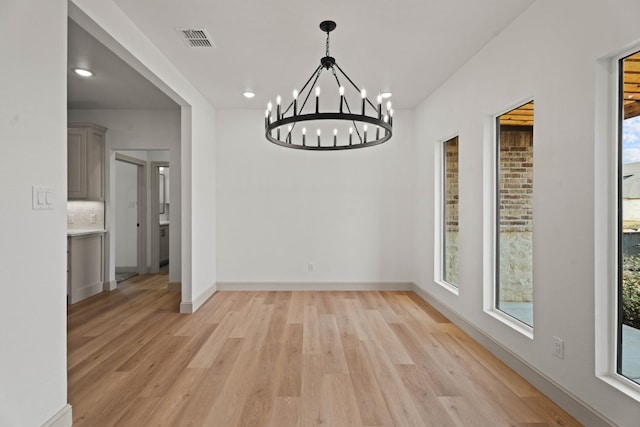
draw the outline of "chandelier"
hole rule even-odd
[[[320,64],[313,72],[300,91],[293,89],[293,99],[285,109],[279,94],[277,97],[274,118],[273,104],[269,101],[265,116],[265,135],[268,140],[277,145],[289,148],[317,151],[342,150],[369,147],[382,144],[392,137],[393,113],[391,102],[387,102],[383,113],[382,96],[378,95],[376,105],[370,101],[364,88],[359,88],[349,76],[343,71],[329,52],[330,33],[337,27],[334,21],[322,21],[319,28],[327,34],[326,41],[326,55],[320,60]],[[333,103],[335,110],[325,111],[320,98],[320,87],[316,84],[323,71],[330,71],[338,88]],[[350,93],[347,93],[341,79],[350,84]],[[315,96],[315,102],[308,102],[313,92]],[[322,129],[330,135],[323,138]],[[348,103],[351,95],[352,105]],[[329,133],[333,127],[333,135]],[[354,103],[354,90],[356,99]]]

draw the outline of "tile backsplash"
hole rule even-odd
[[[67,201],[67,227],[69,230],[88,229],[105,229],[104,212],[104,202],[90,201]]]

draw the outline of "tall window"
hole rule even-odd
[[[442,249],[443,271],[442,277],[444,281],[457,287],[458,285],[458,197],[459,193],[458,188],[458,136],[444,142],[443,143],[443,245]]]
[[[640,51],[625,58],[620,61],[620,90],[618,170],[618,210],[618,331],[617,372],[640,384],[640,85]]]
[[[503,312],[528,325],[533,326],[532,236],[533,232],[533,141],[534,103],[531,101],[496,118],[497,135],[496,212],[496,307]]]

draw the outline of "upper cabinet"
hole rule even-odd
[[[68,123],[68,200],[85,200],[104,201],[105,141],[106,128],[90,123]]]

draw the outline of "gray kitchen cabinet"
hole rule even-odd
[[[104,201],[105,139],[106,128],[90,123],[68,123],[68,143],[67,147],[68,163],[68,200],[83,200]]]
[[[159,243],[160,241],[159,250],[159,258],[160,266],[163,266],[169,263],[169,224],[160,225],[160,236]]]
[[[103,291],[104,275],[104,232],[96,232],[96,233],[71,236],[68,237],[68,262],[67,278],[68,302],[72,304],[99,293]]]

